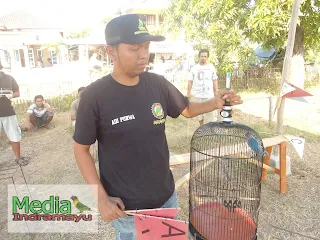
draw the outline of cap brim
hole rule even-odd
[[[155,41],[155,42],[164,41],[166,38],[164,36],[156,35],[152,35],[146,34],[148,35],[141,35],[135,36],[135,38],[124,40],[126,41],[120,41],[127,44],[134,44],[146,42]]]

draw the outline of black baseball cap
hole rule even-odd
[[[146,42],[151,41],[161,41],[165,40],[165,36],[155,35],[150,35],[144,23],[140,20],[138,15],[134,14],[126,14],[128,15],[123,15],[115,18],[110,21],[106,26],[105,33],[106,43],[111,46],[116,45],[121,43],[130,44],[134,44]]]

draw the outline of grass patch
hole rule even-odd
[[[245,124],[252,128],[259,133],[262,138],[272,137],[277,135],[276,132],[276,123],[271,123],[270,125],[267,121],[264,123],[249,123]],[[288,126],[284,126],[284,135],[291,135],[299,137],[304,138],[309,142],[320,142],[320,135],[313,134],[293,127]]]
[[[192,136],[195,130],[199,127],[199,122],[195,119],[197,118],[192,119],[188,119],[182,116],[180,116],[176,119],[175,119],[168,117],[166,123],[166,134],[169,147],[170,151],[176,154],[180,154],[184,153],[189,152],[190,148],[190,144]]]

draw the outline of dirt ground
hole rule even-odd
[[[261,205],[258,228],[259,240],[284,239],[320,239],[320,219],[319,215],[320,207],[320,185],[319,142],[315,140],[306,143],[303,161],[299,159],[292,146],[288,146],[288,155],[292,158],[291,174],[287,180],[287,194],[279,194],[279,178],[272,174],[268,174],[268,179],[262,186]],[[50,130],[42,129],[34,133],[23,133],[22,154],[31,157],[31,161],[23,170],[28,184],[83,184],[84,181],[76,165],[73,154],[73,142],[70,128],[69,115],[65,113],[57,113],[52,123],[56,127]],[[93,234],[8,234],[7,229],[7,184],[11,184],[10,180],[0,180],[0,201],[1,205],[0,226],[1,239],[32,239],[36,240],[49,239],[105,239],[110,240],[114,239],[114,231],[108,223],[99,220],[99,234]],[[181,211],[179,215],[179,219],[188,220],[188,183],[178,191],[179,195]],[[0,149],[0,163],[13,160],[13,155],[8,143],[4,138],[0,138],[1,142]],[[246,123],[252,121],[261,124],[267,124],[264,120],[243,113],[239,113],[234,115],[237,121]],[[189,165],[174,166],[172,170],[176,181],[189,171]],[[17,184],[23,184],[23,179],[18,171],[14,178]],[[196,126],[194,120],[191,125]],[[173,122],[178,120],[168,120]]]

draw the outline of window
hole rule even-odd
[[[38,58],[42,58],[42,50],[41,49],[37,49],[37,56]]]
[[[52,64],[58,64],[57,54],[53,51],[51,51],[51,58]]]
[[[34,67],[35,66],[34,53],[32,48],[29,48],[28,50],[28,54],[29,62],[30,66]]]
[[[144,24],[148,26],[149,25],[156,25],[156,16],[154,15],[144,15],[140,14],[139,17],[141,20],[142,22],[143,20]]]
[[[15,61],[16,63],[20,63],[20,55],[19,50],[14,50]]]
[[[155,25],[156,23],[156,16],[154,15],[146,15],[146,25]]]
[[[11,62],[9,53],[7,51],[3,50],[0,49],[0,57],[1,61],[0,61],[4,69],[5,68],[10,69],[11,67]]]

